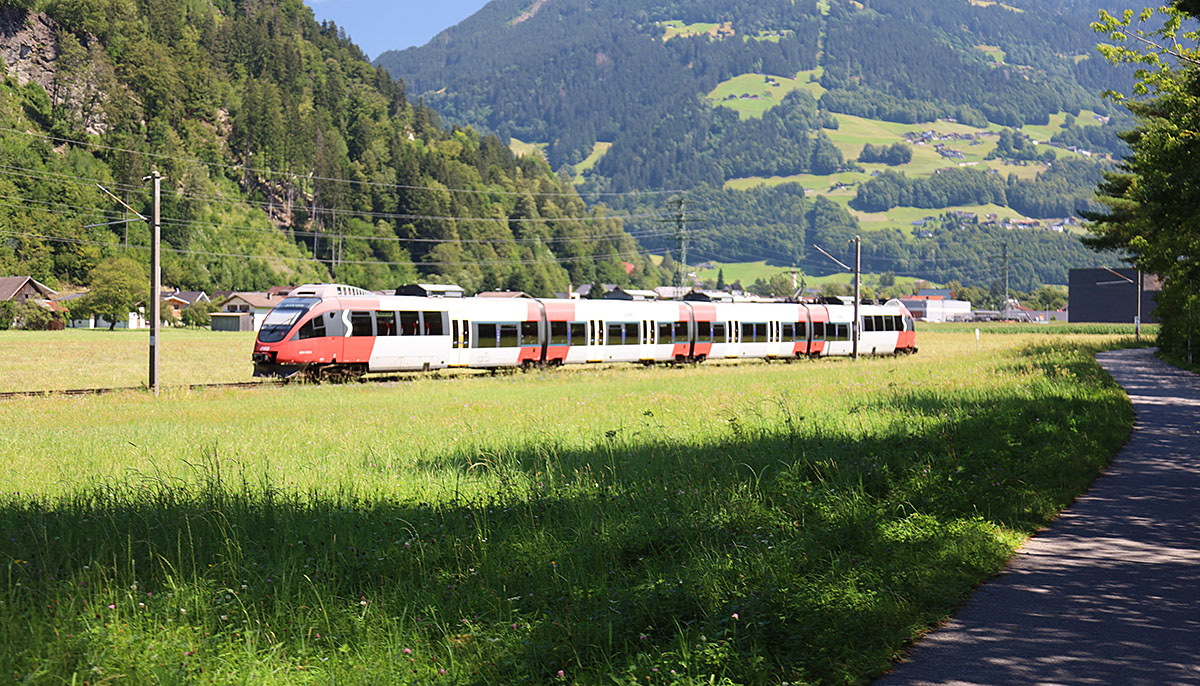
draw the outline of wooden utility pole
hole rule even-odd
[[[151,265],[150,324],[149,375],[149,385],[155,396],[159,395],[158,371],[159,359],[158,339],[160,331],[161,309],[161,262],[160,258],[161,240],[161,174],[154,170],[151,175],[153,183],[152,244]]]
[[[852,356],[856,361],[859,357],[859,343],[861,327],[860,305],[861,301],[861,237],[856,235],[853,240],[856,249],[854,275],[855,273],[854,288],[854,320],[851,333],[853,343]]]
[[[679,252],[677,286],[681,289],[686,288],[687,274],[687,259],[688,237],[685,214],[685,197],[681,195],[676,202],[678,207],[676,216],[677,232],[677,240]]]

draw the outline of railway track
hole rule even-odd
[[[312,381],[304,378],[280,379],[266,379],[258,381],[175,385],[164,387],[170,390],[197,390],[229,388],[274,387],[293,385],[347,385],[371,383],[400,383],[422,379],[445,380],[460,378],[516,375],[552,368],[546,367],[535,367],[528,369],[517,367],[505,367],[493,369],[441,369],[430,372],[422,371],[379,373],[321,381]],[[130,391],[148,391],[147,386],[125,386],[119,387],[9,391],[0,391],[0,400],[13,398],[98,395]],[[742,364],[756,360],[740,359],[736,360],[708,360],[705,365]],[[765,363],[793,363],[799,360],[792,358],[785,358],[778,360],[760,360]],[[695,365],[670,363],[662,366],[687,368]],[[634,368],[624,363],[616,363],[612,366]]]
[[[33,390],[0,392],[0,399],[31,397],[71,396],[99,395],[127,391],[148,391],[147,386],[127,386],[119,387]],[[190,390],[197,390],[219,388],[234,388],[284,385],[285,381],[279,380],[266,380],[262,381],[236,382],[205,384],[189,384],[181,386],[171,386],[172,389],[183,388]]]
[[[111,393],[133,391],[149,391],[148,386],[137,386],[9,391],[0,391],[0,400],[14,398],[99,395]],[[409,381],[420,379],[444,379],[457,378],[468,374],[451,372],[447,373],[443,370],[439,372],[390,373],[355,377],[341,380],[324,382],[330,384],[391,383]],[[319,383],[301,379],[266,379],[260,381],[175,385],[164,387],[171,390],[198,390],[228,388],[273,387],[289,385],[312,385]],[[515,373],[521,370],[498,370],[499,374]],[[480,373],[476,370],[470,370],[475,372],[470,376],[487,376],[487,372]]]

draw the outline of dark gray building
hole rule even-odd
[[[1069,318],[1071,322],[1133,323],[1137,311],[1138,291],[1138,270],[1131,268],[1121,268],[1110,271],[1102,268],[1089,269],[1072,269],[1069,273]],[[1155,298],[1162,289],[1160,280],[1154,275],[1142,273],[1141,304],[1141,322],[1146,323],[1157,323],[1158,319],[1154,316]]]

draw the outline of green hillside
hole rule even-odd
[[[913,219],[976,207],[1001,217],[1033,218],[1052,226],[1084,209],[1095,209],[1090,184],[1067,184],[1050,172],[1053,160],[1085,159],[1089,171],[1071,170],[1074,181],[1095,178],[1125,147],[1115,134],[1129,120],[1098,95],[1104,88],[1127,89],[1129,76],[1100,59],[1080,59],[1093,53],[1096,39],[1089,26],[1102,2],[1077,0],[1049,5],[1031,0],[1000,3],[963,0],[766,1],[751,4],[714,0],[690,4],[671,0],[567,0],[545,5],[519,23],[510,20],[528,7],[516,0],[496,0],[427,46],[383,54],[376,63],[404,79],[451,120],[540,144],[553,167],[569,169],[586,198],[595,193],[670,189],[687,191],[707,231],[727,238],[700,239],[702,257],[726,261],[756,261],[764,251],[784,252],[791,261],[809,258],[809,241],[796,225],[781,245],[778,215],[725,216],[721,208],[756,202],[730,197],[705,206],[700,199],[765,186],[798,182],[810,191],[796,212],[809,215],[814,198],[823,196],[849,211],[836,217],[848,231],[911,230]],[[962,167],[993,170],[1005,180],[1005,194],[983,201],[935,203],[941,188],[913,206],[867,212],[857,190],[886,169],[939,186],[941,170]],[[1061,259],[1038,267],[1041,279],[1064,282],[1067,267],[1089,265],[1097,260],[1070,235],[1062,235]],[[912,143],[911,158],[899,164],[860,160],[864,146]],[[927,131],[962,137],[913,142],[904,135]],[[659,251],[674,241],[649,238],[642,243]],[[999,145],[1003,130],[1016,145]]]
[[[371,288],[387,288],[415,279],[458,282],[468,289],[513,288],[543,294],[596,280],[655,285],[662,278],[613,214],[586,203],[537,156],[516,157],[500,139],[465,128],[445,128],[433,108],[409,102],[406,86],[372,65],[336,25],[318,24],[301,0],[93,0],[87,3],[23,0],[0,5],[0,161],[0,274],[27,274],[52,285],[85,283],[91,269],[107,258],[126,254],[148,265],[149,230],[143,221],[124,223],[125,209],[96,186],[110,190],[144,214],[150,214],[149,184],[142,179],[154,169],[163,174],[164,283],[186,289],[248,289],[330,278]]]

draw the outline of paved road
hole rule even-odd
[[[918,643],[907,660],[877,682],[875,686],[976,686],[1043,684],[1093,684],[1200,685],[1200,377],[1160,363],[1150,350],[1102,352],[1098,360],[1128,392],[1137,415],[1134,432],[1107,472],[1045,531],[1029,541],[1005,571],[983,586],[945,625]]]

